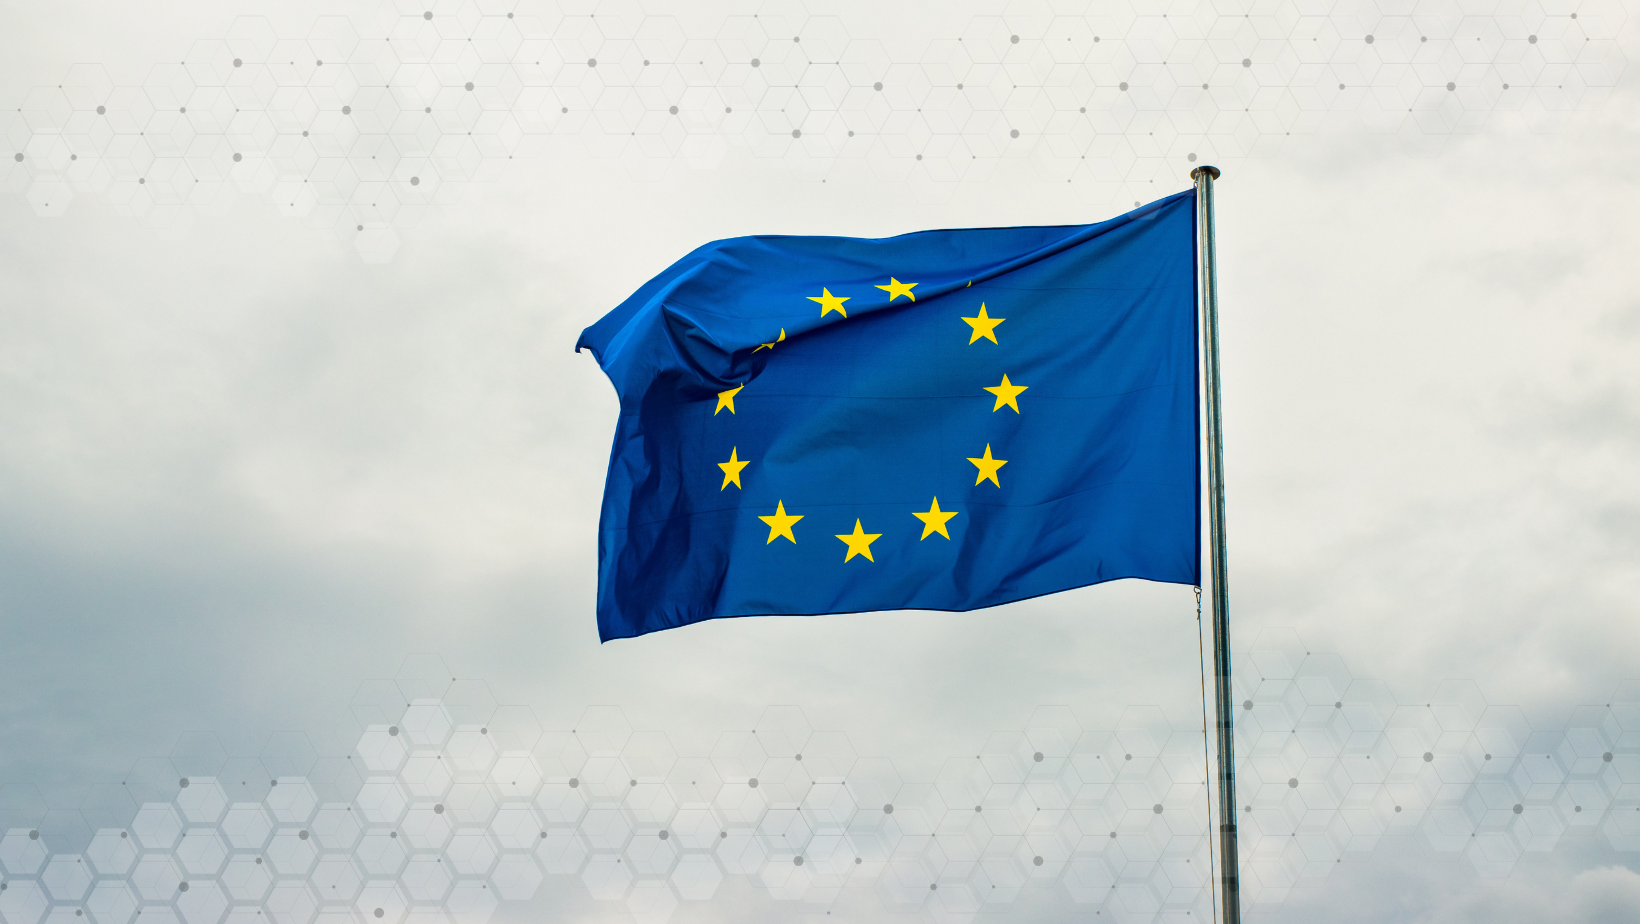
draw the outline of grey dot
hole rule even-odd
[[[1530,44],[1536,44],[1538,40],[1536,35],[1530,35],[1528,39]]]
[[[750,62],[752,67],[756,68],[760,67],[760,59],[754,58]]]
[[[795,37],[791,40],[795,43],[799,43],[801,39],[800,40],[800,37],[793,36]]]
[[[345,116],[351,114],[351,107],[346,105],[342,108],[342,112]]]
[[[120,836],[123,840],[124,839],[128,837],[128,833],[124,831],[120,831]]]
[[[964,83],[960,83],[956,85],[956,87],[959,91],[964,89]]]
[[[474,88],[474,84],[470,81],[464,84],[467,91],[472,91]]]
[[[399,733],[399,728],[396,726],[389,726],[388,732],[390,736],[397,736]]]
[[[1613,754],[1610,752],[1604,752],[1601,759],[1605,762],[1612,762],[1613,758]]]
[[[1042,866],[1044,861],[1042,856],[1035,856],[1033,859],[1033,865],[1038,866]]]
[[[1423,43],[1427,42],[1427,36],[1421,36],[1420,38],[1420,42]]]
[[[1574,806],[1574,812],[1580,813],[1582,810],[1581,806]]]
[[[435,814],[444,814],[444,806],[441,804],[436,804],[434,807]]]
[[[1252,62],[1249,58],[1244,58],[1241,65],[1245,68],[1250,68]]]
[[[31,830],[29,833],[29,838],[32,840],[38,840],[40,836],[38,830]]]
[[[243,63],[241,58],[235,58],[232,63],[235,68],[241,67]]]
[[[1078,112],[1085,114],[1086,112],[1086,107],[1080,107]]]
[[[873,86],[874,90],[879,91],[883,90],[883,84],[879,81],[880,82],[875,82]]]
[[[1119,84],[1119,88],[1122,92],[1128,90],[1128,86],[1127,82],[1122,82]]]
[[[795,754],[795,761],[800,762],[804,759],[801,753]]]
[[[1201,85],[1203,90],[1208,90],[1209,88],[1209,84],[1205,83]]]
[[[803,856],[795,856],[792,863],[796,866],[802,866],[804,862]]]
[[[1032,759],[1036,762],[1041,762],[1044,760],[1044,756],[1042,752],[1035,752]]]
[[[409,183],[413,186],[419,185],[420,182],[419,177],[412,177]]]
[[[429,11],[424,13],[424,19],[429,20],[433,19],[433,14]],[[381,915],[381,910],[378,908],[376,913],[379,918]]]
[[[855,133],[855,132],[851,130],[851,131],[848,132],[848,137],[854,137]]]
[[[571,789],[579,787],[579,782],[577,778],[571,778],[568,783]]]
[[[1492,755],[1488,753],[1484,754],[1484,758],[1486,761],[1490,761],[1492,759]]]
[[[728,835],[726,831],[722,831],[720,834],[720,839],[726,839]]]
[[[1133,760],[1132,759],[1132,755],[1130,754],[1125,754],[1124,756],[1124,760],[1129,761]]]
[[[1402,807],[1400,806],[1395,806],[1394,809],[1395,812],[1398,813],[1402,812]]]
[[[179,891],[185,892],[189,890],[189,884],[186,882],[181,882],[179,885]]]
[[[1502,89],[1506,90],[1509,89],[1509,84],[1506,83],[1502,85]]]
[[[1373,35],[1369,34],[1365,36],[1365,42],[1368,44],[1372,44],[1375,40]]]
[[[793,138],[801,138],[801,129],[793,129],[791,134]]]
[[[431,108],[430,106],[426,106],[425,108],[424,106],[424,113],[429,113],[431,112]]]
[[[1513,813],[1518,815],[1523,813],[1523,806],[1520,804],[1515,804],[1512,809]]]
[[[17,162],[22,162],[24,159],[24,154],[19,152],[14,155],[14,160]]]
[[[384,915],[384,910],[378,907],[373,912],[374,916],[381,919]],[[428,14],[429,19],[431,14]]]
[[[1187,161],[1194,163],[1197,159],[1197,155],[1194,153],[1189,153],[1187,156]]]
[[[978,805],[977,804],[974,808],[974,812],[978,813],[982,811],[982,806]]]
[[[1425,752],[1423,755],[1423,760],[1426,762],[1432,762],[1434,758],[1433,752]]]
[[[923,159],[923,155],[922,154],[918,154],[914,157],[917,161],[921,161]]]
[[[316,60],[316,66],[323,66],[323,61],[321,60]]]
[[[597,62],[595,58],[589,58],[586,65],[590,68],[594,68],[597,66]]]
[[[675,115],[679,112],[678,107],[674,105],[668,108],[671,115]]]
[[[855,861],[856,865],[860,865],[863,861],[861,857],[856,857]]]
[[[1298,780],[1295,778],[1290,778],[1288,781],[1288,787],[1296,789],[1298,785]]]
[[[390,832],[390,839],[395,839],[398,837],[398,833],[395,831]]]
[[[99,105],[96,110],[97,114],[101,115],[106,113],[106,109],[103,105]]]
[[[308,840],[310,836],[309,832],[306,830],[300,830],[298,835],[299,839],[304,840]]]
[[[71,154],[71,161],[77,161],[77,154]]]
[[[885,804],[883,807],[883,812],[886,814],[892,814],[894,811],[894,806],[891,804]]]
[[[1101,41],[1100,37],[1096,35],[1093,39],[1094,43],[1098,43]]]
[[[1447,82],[1446,89],[1450,91],[1454,91],[1456,87],[1455,82]]]
[[[1163,806],[1160,803],[1153,805],[1153,813],[1158,814],[1162,814],[1163,810]]]
[[[179,780],[179,788],[188,788],[190,783],[188,778],[184,777]]]
[[[302,133],[302,137],[307,137],[309,136],[309,132],[305,130]]]
[[[1011,35],[1010,40],[1011,44],[1019,44],[1020,38],[1016,33],[1015,35]]]
[[[1010,131],[1010,138],[1019,138],[1019,132],[1016,128]]]
[[[561,113],[565,113],[566,115],[568,111],[569,111],[567,107],[561,107]]]
[[[242,154],[238,153],[234,153],[232,157],[234,162],[240,162],[242,159]]]
[[[181,114],[185,114],[187,110],[186,111],[186,107],[180,107],[179,111]]]
[[[748,782],[748,786],[753,789],[757,788],[759,784],[757,778],[750,778]]]

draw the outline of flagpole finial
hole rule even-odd
[[[1208,165],[1205,165],[1194,168],[1189,175],[1193,181],[1198,179],[1198,174],[1204,173],[1212,179],[1217,180],[1221,175],[1221,171],[1216,167]]]

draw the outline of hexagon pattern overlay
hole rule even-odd
[[[986,180],[1007,160],[1027,160],[1039,182],[1063,185],[1093,205],[1123,207],[1175,189],[1196,160],[1224,163],[1273,152],[1291,135],[1315,132],[1329,113],[1350,113],[1365,131],[1398,133],[1416,148],[1437,151],[1447,136],[1479,129],[1496,112],[1518,113],[1536,131],[1554,130],[1570,112],[1600,105],[1626,64],[1616,38],[1626,16],[1618,0],[1380,0],[1183,3],[1148,0],[1014,2],[1001,15],[943,22],[929,17],[918,55],[890,55],[888,43],[795,3],[761,3],[722,18],[678,18],[623,0],[594,4],[514,0],[391,0],[369,21],[323,16],[303,35],[281,35],[263,17],[241,17],[223,38],[196,41],[182,61],[155,64],[141,85],[118,85],[100,64],[80,64],[0,114],[0,189],[21,194],[41,216],[61,215],[76,195],[94,193],[158,228],[182,228],[197,214],[221,214],[241,192],[268,197],[283,213],[354,244],[363,260],[386,262],[407,230],[517,159],[575,151],[618,160],[637,178],[660,179],[674,164],[710,169],[737,148],[816,181],[864,176],[909,182],[937,195],[959,182]]]
[[[974,753],[951,756],[933,781],[904,780],[891,760],[857,754],[845,733],[814,731],[797,707],[769,707],[751,730],[724,732],[707,755],[678,755],[663,733],[633,730],[618,707],[590,707],[571,730],[543,731],[528,707],[498,705],[482,682],[453,679],[437,657],[413,656],[395,680],[366,681],[352,705],[365,730],[351,755],[321,759],[301,734],[280,733],[255,757],[230,757],[211,734],[185,734],[167,758],[140,760],[118,784],[96,789],[77,810],[50,804],[28,785],[0,787],[9,827],[0,838],[0,923],[63,924],[83,915],[94,924],[172,924],[486,921],[501,902],[530,900],[542,888],[583,888],[594,900],[622,904],[639,922],[666,922],[683,903],[711,901],[728,877],[747,877],[776,900],[825,909],[845,890],[871,890],[886,907],[955,922],[1014,903],[1028,886],[1047,886],[1073,905],[1131,922],[1211,913],[1202,729],[1173,725],[1154,707],[1129,707],[1113,730],[1084,729],[1069,707],[1039,706],[1024,729],[992,734]],[[1524,853],[1550,851],[1567,832],[1597,835],[1618,852],[1640,851],[1640,684],[1623,688],[1610,704],[1580,708],[1566,729],[1533,729],[1516,707],[1489,705],[1470,681],[1446,682],[1427,702],[1400,703],[1377,681],[1353,677],[1338,656],[1309,652],[1291,630],[1268,630],[1236,661],[1244,900],[1280,903],[1301,879],[1323,877],[1389,835],[1421,836],[1435,852],[1465,857],[1481,876],[1506,876]]]

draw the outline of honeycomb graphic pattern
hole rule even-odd
[[[886,908],[957,922],[1012,904],[1030,884],[1052,885],[1073,905],[1124,922],[1210,914],[1205,766],[1200,725],[1174,725],[1155,707],[1129,707],[1113,730],[1084,729],[1067,706],[1039,706],[1023,729],[993,734],[974,751],[949,758],[932,781],[905,780],[890,759],[857,754],[845,733],[814,730],[797,707],[769,707],[751,730],[724,732],[707,754],[679,755],[663,733],[633,730],[619,707],[589,707],[571,730],[544,731],[528,707],[498,705],[482,682],[452,679],[437,657],[412,657],[395,680],[365,682],[352,706],[365,729],[350,755],[320,759],[301,734],[277,734],[256,757],[231,757],[211,734],[186,734],[167,757],[139,761],[119,784],[100,788],[78,806],[52,805],[29,785],[0,788],[9,828],[0,836],[0,921],[4,924],[137,924],[277,924],[483,922],[504,902],[531,900],[541,889],[583,888],[593,899],[625,907],[636,921],[662,924],[684,903],[711,902],[729,877],[749,878],[776,900],[829,909],[845,890],[870,890]],[[1244,900],[1278,904],[1301,879],[1323,877],[1389,835],[1420,835],[1436,851],[1465,857],[1483,877],[1506,876],[1526,853],[1550,851],[1566,832],[1597,833],[1616,851],[1640,851],[1640,683],[1621,689],[1610,704],[1580,708],[1566,729],[1532,729],[1516,707],[1489,705],[1472,682],[1450,681],[1426,702],[1400,703],[1377,681],[1353,677],[1338,656],[1308,651],[1292,631],[1265,631],[1237,661]]]
[[[907,182],[939,196],[954,184],[989,180],[1009,161],[1025,161],[1036,178],[1100,207],[1147,201],[1178,186],[1191,163],[1270,155],[1290,136],[1315,132],[1329,113],[1353,113],[1360,130],[1400,134],[1415,147],[1436,151],[1451,134],[1476,131],[1496,112],[1519,113],[1535,131],[1554,130],[1574,110],[1599,106],[1626,64],[1616,38],[1626,16],[1619,0],[1229,0],[1214,2],[1043,0],[1010,3],[1001,15],[946,22],[929,15],[919,56],[890,56],[887,42],[792,2],[768,2],[745,14],[683,19],[628,0],[589,4],[543,0],[389,0],[371,21],[321,16],[304,35],[281,35],[263,17],[241,17],[221,39],[199,40],[180,61],[156,64],[140,85],[117,84],[100,64],[80,64],[0,112],[0,189],[22,195],[41,216],[61,215],[77,195],[96,194],[156,227],[181,231],[195,214],[221,215],[241,192],[269,198],[282,213],[350,242],[368,262],[390,261],[404,232],[478,184],[498,180],[514,159],[584,153],[620,161],[635,179],[661,179],[675,165],[711,169],[738,149],[820,182],[863,177]]]

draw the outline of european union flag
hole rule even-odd
[[[841,613],[892,609],[969,610],[1121,578],[1200,584],[1194,191],[1186,191],[1096,225],[926,231],[878,240],[830,237],[754,236],[712,242],[681,259],[584,332],[576,348],[590,348],[619,393],[620,412],[602,507],[597,608],[601,638],[607,641],[720,617]]]

